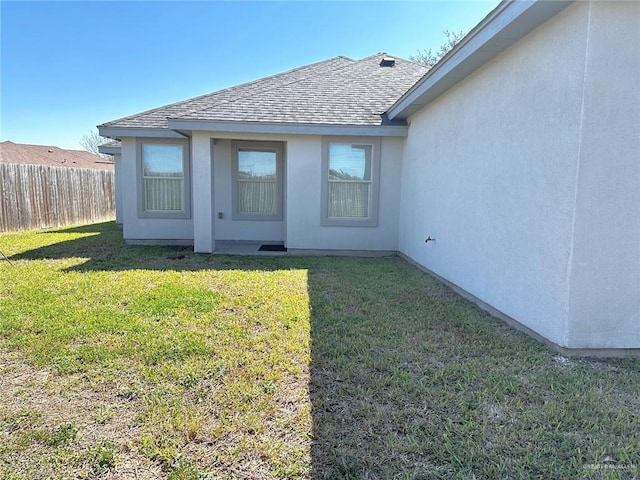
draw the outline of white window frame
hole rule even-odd
[[[284,150],[283,143],[279,142],[259,141],[232,141],[232,220],[237,221],[283,221],[283,154]],[[238,174],[239,160],[238,152],[243,149],[276,153],[276,176],[277,202],[275,214],[249,214],[240,212],[238,202],[238,186],[239,178]]]
[[[137,184],[138,188],[138,218],[144,218],[182,219],[191,217],[191,196],[189,140],[173,139],[147,138],[149,139],[138,139],[136,148],[138,180]],[[144,173],[143,150],[143,145],[178,145],[182,146],[182,165],[183,169],[182,186],[182,210],[146,210],[145,177]]]
[[[323,137],[322,144],[322,175],[321,198],[321,226],[360,227],[377,227],[378,223],[380,177],[380,161],[381,139],[378,137]],[[361,218],[350,217],[348,218],[335,218],[329,217],[329,173],[329,164],[330,144],[353,145],[367,145],[372,147],[371,162],[371,180],[358,183],[370,183],[369,202],[369,216]]]

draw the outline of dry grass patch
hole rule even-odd
[[[2,478],[62,478],[72,470],[76,478],[129,479],[153,479],[162,477],[161,469],[134,449],[139,432],[134,425],[135,410],[129,402],[111,391],[92,387],[82,375],[67,375],[63,377],[54,374],[48,369],[36,369],[14,354],[0,351],[0,425],[4,427],[0,431],[0,470],[3,474]]]

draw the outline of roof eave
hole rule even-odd
[[[153,128],[145,127],[147,128],[135,127],[122,127],[98,126],[98,129],[100,136],[119,140],[124,137],[140,137],[163,138],[185,138],[184,135],[170,129],[164,128]]]
[[[242,122],[234,121],[204,120],[189,120],[176,118],[168,120],[169,124],[169,129],[179,131],[209,131],[233,133],[280,134],[305,135],[337,135],[360,136],[406,137],[408,132],[408,125],[356,125],[293,123]]]
[[[113,155],[117,155],[121,154],[121,146],[100,145],[98,148],[99,153],[104,154]]]
[[[399,99],[386,113],[391,120],[405,119],[428,104],[522,38],[527,34],[571,4],[575,0],[504,0],[472,30],[420,80]]]

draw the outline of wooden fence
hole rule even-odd
[[[6,232],[111,220],[115,218],[115,188],[113,171],[39,165],[0,163],[0,232]]]

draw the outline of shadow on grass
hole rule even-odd
[[[43,260],[48,259],[61,260],[81,257],[84,261],[64,270],[87,272],[94,271],[121,271],[134,269],[183,270],[194,270],[201,267],[193,264],[194,255],[191,248],[183,247],[155,246],[139,246],[126,244],[122,238],[122,230],[112,222],[106,222],[82,226],[42,231],[36,234],[44,237],[43,246],[10,256],[10,260]],[[46,237],[53,237],[61,234],[82,234],[83,236],[68,240],[63,238],[50,242]],[[190,255],[192,262],[174,262],[177,257],[176,253],[183,251]]]
[[[594,478],[600,473],[583,466],[603,464],[605,456],[628,466],[640,464],[640,445],[637,390],[640,381],[639,364],[636,360],[558,362],[553,352],[489,316],[442,284],[398,258],[374,259],[297,257],[241,257],[194,254],[188,247],[127,246],[113,222],[44,232],[40,234],[79,233],[87,236],[52,244],[12,256],[11,260],[83,258],[85,262],[69,267],[68,271],[120,271],[133,269],[191,271],[210,269],[257,270],[306,269],[311,317],[310,399],[313,423],[311,454],[312,479],[441,478]]]

